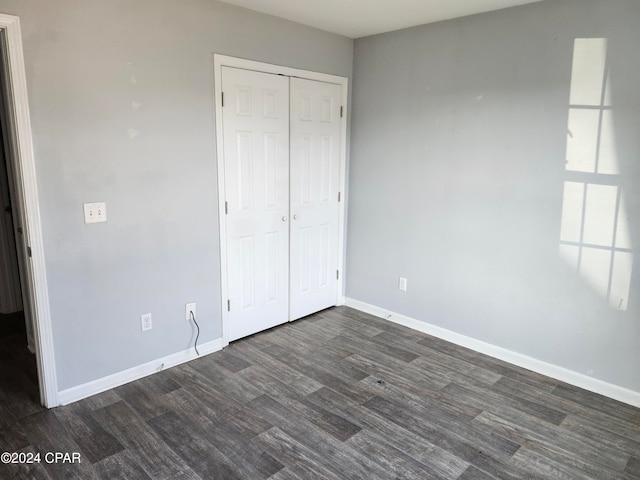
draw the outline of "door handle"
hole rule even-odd
[[[286,222],[287,221],[287,217],[285,216],[282,217],[282,222]]]
[[[296,215],[294,215],[293,218],[295,220],[297,220],[298,216]]]

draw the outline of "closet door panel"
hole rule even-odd
[[[289,319],[289,80],[282,76],[227,67],[222,67],[222,89],[224,93],[223,119],[226,213],[227,279],[230,307],[226,334],[230,341],[249,335],[285,322]]]
[[[338,199],[340,172],[341,125],[340,112],[341,86],[333,84],[296,78],[291,78],[290,161],[290,210],[291,222],[290,245],[291,264],[290,277],[290,319],[294,320],[334,305],[337,301],[338,283],[337,275],[338,261],[339,203]]]

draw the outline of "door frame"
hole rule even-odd
[[[8,138],[4,139],[10,153],[7,163],[15,192],[14,207],[22,223],[23,235],[16,234],[16,246],[19,250],[21,283],[27,288],[23,288],[23,306],[29,309],[31,315],[35,343],[34,347],[36,359],[41,404],[49,409],[59,405],[49,299],[35,165],[21,30],[19,18],[12,15],[0,14],[0,32],[4,37],[3,54],[5,62],[4,69],[6,73],[5,86]]]
[[[337,301],[336,305],[344,303],[344,258],[346,187],[346,165],[348,90],[348,78],[335,75],[305,70],[218,54],[214,54],[214,102],[216,137],[216,148],[218,183],[218,214],[220,253],[221,314],[222,324],[222,338],[223,346],[228,345],[228,327],[229,316],[227,308],[228,290],[227,267],[227,253],[225,211],[226,192],[225,187],[222,99],[222,67],[230,67],[291,77],[296,77],[323,82],[337,84],[342,87],[342,93],[341,104],[343,109],[341,129],[339,188],[341,193],[341,199],[339,209],[338,240],[338,262],[340,273],[340,280],[338,284]]]

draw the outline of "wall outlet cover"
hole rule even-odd
[[[141,322],[141,329],[143,332],[152,329],[152,314],[150,313],[144,313],[146,314],[142,314],[140,318]]]
[[[191,316],[191,312],[193,312],[193,316],[195,319],[196,315],[196,304],[197,303],[193,302],[191,303],[187,303],[185,306],[185,319],[190,321],[192,319]]]

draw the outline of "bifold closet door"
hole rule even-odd
[[[290,203],[291,221],[290,252],[291,263],[290,276],[290,319],[294,320],[337,304],[338,282],[339,198],[341,131],[341,86],[334,84],[291,77],[290,162]]]
[[[222,88],[224,93],[223,126],[225,184],[227,207],[226,226],[227,284],[230,307],[227,327],[227,338],[231,341],[288,321],[289,317],[289,81],[288,77],[227,67],[222,67]]]

